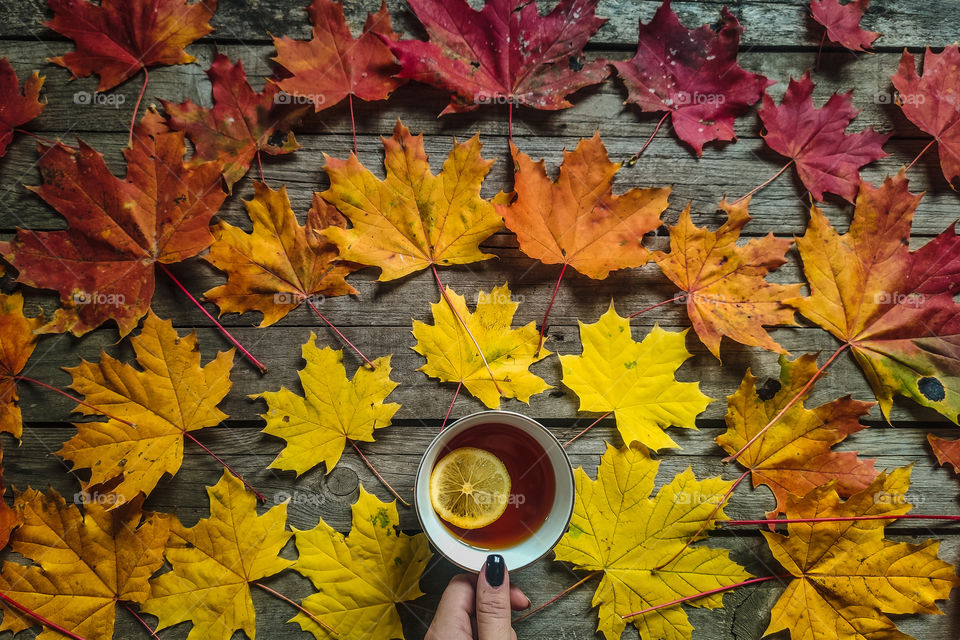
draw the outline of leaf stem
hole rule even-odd
[[[841,345],[830,357],[813,375],[799,392],[778,412],[776,416],[772,419],[745,444],[737,452],[732,455],[722,459],[723,462],[729,462],[734,461],[782,417],[800,398],[804,396],[814,383],[822,374],[827,368],[851,343],[848,342]]]
[[[69,148],[73,148],[66,144],[38,135],[31,131],[18,127],[14,129],[17,132],[22,133],[31,137],[48,145],[55,146],[58,144],[61,144]]]
[[[608,411],[599,417],[569,440],[563,443],[562,447],[565,448],[583,435],[599,422],[610,415],[614,411],[610,410],[612,411]]]
[[[461,379],[456,389],[452,400],[445,415],[443,422],[441,426],[440,431],[442,432],[445,427],[459,393],[463,383]]]
[[[935,137],[925,146],[913,160],[906,168],[905,171],[909,171],[916,163],[932,146],[937,141]]]
[[[353,99],[353,94],[349,92],[348,97],[348,101],[351,120],[352,138],[353,136],[354,155],[357,156],[358,154],[358,147],[356,129],[354,110]]]
[[[666,561],[655,567],[654,571],[659,571],[671,563],[679,557],[704,531],[732,494],[736,488],[746,477],[752,470],[748,468],[741,476],[737,478],[723,497],[715,506],[711,513],[703,522],[695,534],[689,538],[682,548]]]
[[[814,70],[818,70],[822,52],[825,41],[826,35],[826,29],[824,29],[819,45],[817,56],[815,62]]]
[[[621,616],[622,620],[647,613],[659,609],[668,607],[688,601],[731,590],[740,587],[776,579],[794,578],[789,574],[780,574],[782,575],[769,576],[754,578],[730,585],[709,590],[680,598],[664,603],[646,608],[639,611]]]
[[[256,151],[256,158],[257,160],[260,179],[260,182],[265,184],[264,172],[263,170],[261,154],[261,150],[258,148]]]
[[[146,90],[149,78],[147,67],[143,66],[144,80],[137,100],[135,106],[132,117],[129,131],[128,146],[132,148],[133,144],[133,133],[139,109]]]
[[[667,304],[681,300],[687,295],[687,292],[683,292],[673,298],[663,301],[640,310],[628,316],[628,320],[636,316],[661,306]]]
[[[724,525],[736,526],[753,525],[768,525],[801,523],[836,522],[848,521],[867,520],[923,519],[933,520],[960,521],[960,515],[900,514],[902,515],[884,514],[882,515],[844,516],[809,518],[760,519],[756,520],[734,520],[720,521]]]
[[[568,263],[564,263],[559,275],[552,295],[545,312],[541,325],[538,345],[535,356],[538,356],[542,348],[547,328],[547,321],[553,306],[563,277],[568,266]]]
[[[335,637],[339,637],[337,632],[301,605],[288,597],[256,581],[252,581],[251,584],[269,593],[279,599],[294,607],[328,632]]]
[[[399,495],[399,494],[381,474],[377,470],[359,448],[354,440],[348,438],[348,440],[364,462],[385,487],[408,509],[412,505]]]
[[[34,619],[69,638],[76,640],[86,640],[86,639],[47,619],[14,600],[1,591],[0,594],[0,600],[8,604]]]
[[[159,637],[150,625],[130,606],[125,602],[121,602],[122,606],[142,624],[149,632],[152,637],[159,640]]]
[[[794,160],[791,160],[771,177],[759,185],[743,196],[742,196],[731,204],[737,204],[751,196],[772,182],[791,166],[794,164]]]
[[[336,334],[360,356],[372,371],[376,369],[375,365],[331,322],[323,315],[310,299],[308,296],[304,299],[310,307]]]
[[[603,573],[603,570],[596,570],[587,575],[577,582],[541,605],[519,617],[512,620],[512,624],[515,624],[530,617],[574,590],[592,578]]]
[[[55,392],[79,404],[87,407],[108,418],[135,428],[133,423],[115,416],[96,406],[86,402],[73,395],[59,389],[36,379],[20,375],[18,375],[13,378],[34,384]]]
[[[435,265],[430,265],[443,297],[461,324],[477,350],[494,385],[501,397],[505,394],[499,385],[485,356],[481,347],[450,298],[445,287],[440,279]]]
[[[513,113],[513,99],[511,95],[508,101],[508,132],[509,142],[513,144],[513,131],[512,127]]]
[[[252,492],[253,492],[261,503],[266,502],[266,498],[252,486],[237,472],[211,450],[197,439],[193,434],[188,431],[183,431],[183,434],[199,446],[221,464],[226,469],[236,477]]]
[[[265,374],[268,368],[258,360],[217,321],[186,288],[172,273],[164,264],[157,262],[156,264],[211,322],[213,322],[228,340],[242,352],[244,356],[258,368],[261,374]]]
[[[658,123],[655,128],[639,151],[638,151],[625,163],[627,167],[633,167],[639,159],[642,154],[655,137],[664,122],[672,112],[668,109]]]

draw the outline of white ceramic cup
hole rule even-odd
[[[511,571],[523,568],[539,559],[552,549],[566,531],[573,511],[575,496],[574,478],[571,464],[559,441],[544,427],[532,419],[521,414],[507,411],[482,411],[462,418],[448,426],[436,436],[427,448],[421,460],[415,481],[414,500],[417,515],[423,530],[436,550],[449,561],[463,569],[474,572],[480,571],[489,553],[500,553],[504,558],[506,567]],[[440,453],[448,442],[463,431],[485,423],[496,423],[516,428],[536,440],[548,456],[555,479],[554,501],[546,519],[537,531],[517,545],[493,550],[475,547],[455,536],[443,523],[431,505],[429,490],[429,479]]]

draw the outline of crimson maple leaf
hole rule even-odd
[[[836,193],[852,203],[855,199],[860,185],[859,169],[873,161],[889,155],[880,148],[891,136],[878,133],[871,127],[859,133],[847,134],[844,130],[861,111],[852,107],[852,90],[844,94],[833,94],[822,108],[815,108],[812,99],[814,85],[807,71],[798,82],[791,78],[784,99],[778,107],[766,92],[759,114],[766,131],[764,139],[773,150],[790,158],[796,164],[800,179],[816,200],[822,201],[824,192]]]
[[[289,128],[300,118],[299,112],[275,100],[279,90],[275,84],[268,82],[261,93],[257,93],[250,87],[242,62],[231,64],[227,56],[218,53],[207,72],[211,82],[214,105],[211,109],[205,109],[188,100],[179,104],[161,100],[169,117],[168,123],[172,129],[185,131],[195,147],[194,162],[215,161],[220,164],[228,189],[245,175],[254,157],[263,151],[273,156],[289,153],[300,147]]]
[[[488,0],[480,11],[474,11],[465,0],[409,0],[409,4],[425,27],[430,38],[429,42],[410,40],[387,43],[401,63],[400,77],[413,79],[452,92],[451,101],[441,114],[471,110],[484,103],[522,104],[536,109],[554,110],[572,107],[566,96],[577,90],[604,80],[609,73],[603,60],[584,62],[581,51],[589,39],[606,20],[595,16],[597,0],[560,0],[548,15],[540,16],[536,0]]]
[[[960,178],[960,51],[957,44],[953,44],[938,54],[933,53],[928,46],[924,58],[923,76],[918,76],[913,55],[905,50],[901,58],[897,73],[890,78],[900,95],[898,101],[906,117],[921,130],[933,136],[938,143],[941,167],[944,176],[952,186],[953,181]]]
[[[191,5],[185,0],[103,0],[98,4],[83,0],[48,0],[48,5],[55,15],[45,26],[74,41],[77,50],[49,60],[69,69],[76,78],[97,74],[100,78],[98,92],[111,89],[150,66],[192,63],[195,58],[184,51],[184,47],[213,30],[208,21],[216,10],[217,0],[201,0]]]
[[[868,31],[860,28],[860,21],[869,4],[869,0],[853,0],[845,5],[841,5],[838,0],[811,0],[810,8],[813,18],[826,28],[825,36],[830,40],[852,51],[866,51],[881,34],[877,32]]]
[[[296,41],[287,37],[273,38],[277,54],[273,59],[292,75],[276,82],[288,96],[288,100],[296,102],[313,102],[315,112],[331,107],[351,95],[369,101],[386,99],[403,81],[394,77],[399,67],[385,42],[395,41],[399,36],[394,32],[384,1],[376,14],[369,14],[360,37],[354,39],[345,18],[341,3],[330,0],[316,0],[307,8],[313,27],[313,38],[308,41]]]
[[[154,263],[174,263],[198,254],[213,241],[208,222],[225,199],[218,165],[209,162],[192,167],[184,165],[184,133],[169,131],[156,111],[149,111],[134,131],[133,146],[123,151],[128,165],[125,180],[111,175],[102,155],[81,140],[76,150],[64,145],[41,146],[40,170],[44,184],[29,188],[64,216],[70,229],[55,231],[34,231],[19,229],[13,241],[0,243],[0,255],[19,271],[17,280],[29,286],[57,290],[62,304],[48,323],[36,330],[41,333],[69,331],[79,337],[112,318],[117,322],[122,337],[130,332],[149,308],[154,289]]]
[[[692,31],[683,26],[670,6],[670,0],[665,0],[648,25],[640,22],[637,54],[632,60],[613,63],[629,92],[627,102],[637,104],[645,112],[669,111],[673,127],[679,138],[694,148],[701,156],[703,144],[713,140],[729,141],[736,138],[733,128],[734,119],[759,100],[765,88],[773,83],[765,77],[742,69],[737,62],[737,54],[742,28],[737,19],[724,6],[718,29],[706,24]]]
[[[14,130],[21,125],[37,117],[45,107],[45,103],[41,103],[38,99],[40,90],[45,78],[34,71],[31,77],[26,80],[21,91],[18,77],[5,56],[0,61],[0,158],[4,155],[13,137]]]

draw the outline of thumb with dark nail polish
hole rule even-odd
[[[477,584],[476,597],[476,615],[478,640],[509,640],[517,638],[511,627],[511,610],[509,580],[504,559],[500,554],[491,554],[487,558]]]

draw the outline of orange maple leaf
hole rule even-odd
[[[213,30],[208,21],[216,10],[217,0],[202,0],[190,5],[184,0],[103,0],[98,4],[83,0],[47,0],[54,17],[44,25],[76,43],[76,51],[49,60],[69,69],[76,78],[97,74],[100,78],[98,92],[111,89],[149,66],[187,64],[196,59],[184,51],[184,47]]]
[[[37,336],[34,332],[44,323],[43,315],[32,318],[25,317],[23,313],[23,298],[19,292],[9,295],[0,294],[0,432],[8,432],[19,440],[22,434],[22,421],[16,382],[16,378],[24,368],[36,345]]]
[[[952,440],[938,437],[932,434],[928,434],[927,438],[940,465],[943,466],[949,463],[953,468],[955,473],[960,473],[960,439]]]
[[[692,225],[689,205],[681,212],[678,224],[670,228],[670,253],[655,252],[654,257],[664,274],[683,291],[689,318],[694,329],[704,344],[718,360],[722,336],[726,336],[743,344],[760,347],[780,353],[787,353],[764,329],[764,325],[795,325],[794,311],[783,303],[784,299],[798,296],[802,286],[798,284],[783,285],[766,282],[765,276],[785,263],[784,255],[793,241],[788,238],[775,238],[772,232],[761,238],[751,239],[745,246],[736,246],[741,230],[750,219],[748,212],[749,197],[738,203],[720,202],[719,209],[727,213],[728,220],[714,232]]]
[[[44,184],[29,188],[64,216],[70,229],[54,231],[19,230],[11,242],[0,242],[0,254],[19,271],[17,280],[32,287],[58,290],[62,305],[39,331],[43,333],[68,331],[79,337],[112,318],[116,321],[122,337],[130,333],[149,308],[154,290],[154,263],[172,264],[198,254],[213,241],[208,222],[227,196],[222,189],[219,168],[214,162],[189,167],[182,162],[185,148],[183,132],[170,132],[155,111],[149,111],[137,126],[132,147],[124,150],[128,170],[125,180],[111,175],[102,155],[80,140],[78,150],[63,145],[41,146],[42,156],[39,165]]]
[[[775,495],[777,506],[765,516],[771,519],[784,510],[788,494],[803,495],[815,488],[835,479],[835,488],[841,495],[848,496],[867,487],[878,474],[873,467],[874,459],[859,459],[854,451],[833,452],[830,448],[852,434],[867,427],[859,421],[875,403],[858,401],[845,396],[811,409],[804,408],[803,402],[810,394],[809,388],[765,434],[763,438],[747,449],[737,460],[752,473],[753,486],[767,485]],[[777,392],[770,396],[762,397],[756,387],[757,379],[748,369],[737,391],[728,397],[727,431],[716,438],[717,444],[730,453],[738,451],[750,440],[801,391],[817,370],[816,355],[806,354],[791,362],[781,355],[779,361],[781,369]]]
[[[214,242],[205,260],[228,274],[228,283],[206,291],[205,297],[218,305],[221,313],[259,311],[263,314],[262,326],[273,325],[311,296],[336,296],[359,293],[343,278],[361,265],[339,261],[337,247],[321,234],[325,228],[347,226],[344,217],[316,194],[305,226],[300,226],[290,206],[285,185],[278,192],[257,181],[254,185],[255,197],[245,203],[253,225],[251,234],[220,220],[213,227]]]
[[[651,252],[642,244],[644,235],[661,225],[660,214],[666,209],[670,188],[633,189],[616,196],[612,189],[614,176],[622,165],[611,162],[598,132],[591,139],[581,139],[574,151],[566,151],[557,179],[553,182],[546,176],[544,161],[534,162],[511,143],[515,172],[515,199],[509,204],[497,204],[497,211],[504,219],[506,226],[517,235],[521,250],[527,255],[546,264],[564,264],[594,279],[605,279],[612,270],[640,266],[648,261]]]

